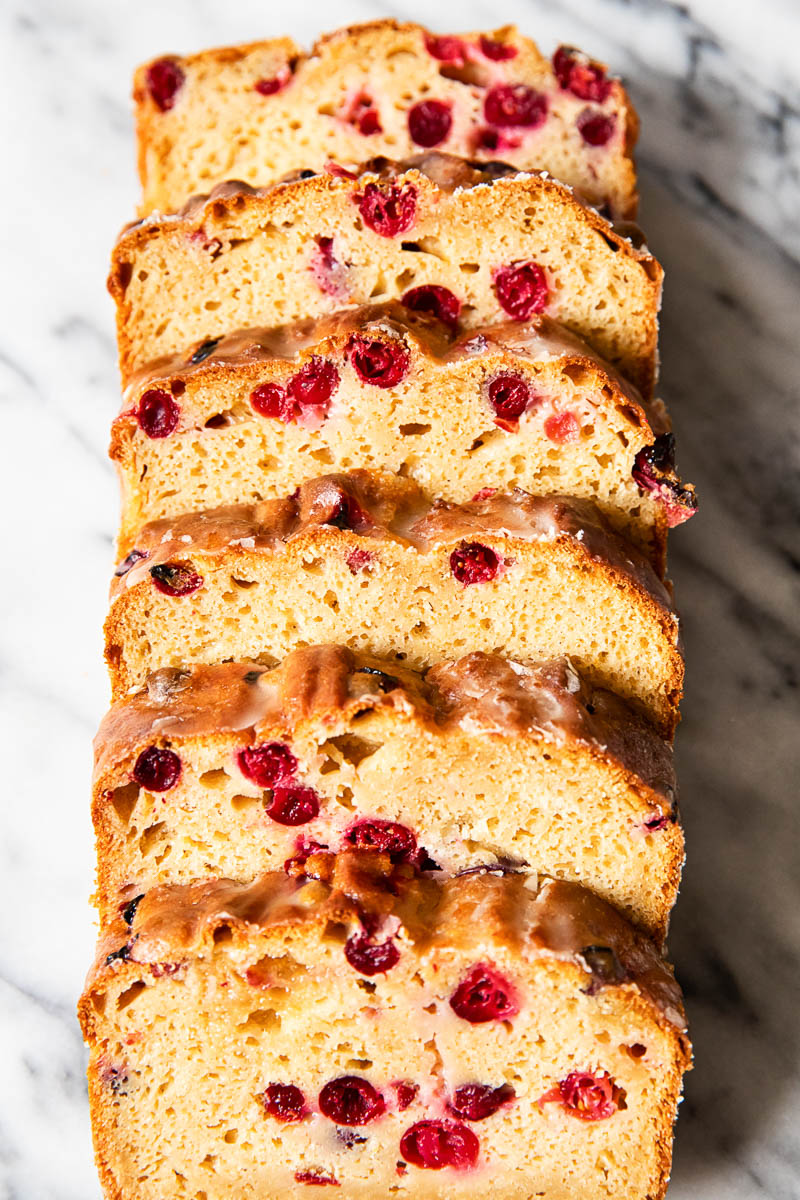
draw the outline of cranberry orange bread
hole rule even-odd
[[[251,884],[217,881],[156,889],[133,901],[105,932],[78,1011],[91,1050],[89,1080],[97,1157],[108,1200],[302,1196],[327,1183],[343,1198],[374,1200],[377,1196],[507,1198],[654,1200],[663,1197],[669,1172],[672,1125],[689,1056],[680,990],[656,949],[612,908],[578,885],[517,874],[479,874],[448,879],[397,872],[387,879],[388,855],[312,856],[306,877],[267,873]]]
[[[274,671],[248,662],[156,671],[143,690],[114,704],[96,735],[93,810],[98,849],[101,921],[151,886],[217,876],[247,880],[285,863],[301,873],[312,850],[375,846],[388,850],[397,861],[434,863],[449,873],[489,862],[520,862],[545,874],[581,882],[613,902],[660,943],[676,893],[683,851],[671,750],[650,726],[612,693],[585,684],[565,659],[527,665],[480,653],[438,664],[423,674],[333,645],[296,650]]]
[[[106,650],[115,698],[141,685],[153,669],[225,659],[275,661],[299,647],[332,640],[421,667],[476,649],[527,659],[569,655],[589,681],[638,702],[667,736],[674,730],[682,678],[677,619],[668,592],[644,557],[610,528],[592,503],[563,497],[532,497],[523,492],[499,493],[461,505],[427,500],[414,481],[363,470],[306,482],[290,498],[188,514],[151,523],[139,531],[134,548],[117,570],[106,628]]]
[[[490,485],[503,490],[518,486],[533,494],[562,493],[594,500],[609,520],[663,570],[667,528],[689,518],[696,505],[693,489],[682,485],[670,467],[660,471],[652,462],[671,441],[663,405],[644,405],[637,392],[580,341],[544,317],[489,326],[455,338],[443,322],[394,301],[274,329],[244,330],[221,339],[201,361],[193,362],[198,347],[149,365],[132,377],[112,433],[111,454],[118,464],[124,497],[120,546],[124,554],[136,529],[145,522],[178,513],[280,496],[319,472],[322,463],[339,472],[364,463],[415,478],[428,494],[462,503]],[[407,303],[428,305],[444,318],[457,315],[458,302],[432,287],[406,295]]]
[[[466,158],[502,158],[518,168],[543,168],[619,218],[635,217],[637,184],[631,156],[639,125],[623,84],[609,76],[605,67],[570,48],[559,47],[551,63],[542,57],[534,43],[509,26],[492,33],[439,37],[416,25],[386,20],[341,30],[318,41],[309,56],[288,38],[158,59],[139,67],[134,81],[143,212],[176,210],[191,195],[234,177],[255,186],[267,184],[296,168],[322,169],[328,160],[354,164],[376,154],[402,158],[432,146]]]
[[[542,311],[585,339],[648,398],[652,393],[655,373],[657,322],[662,270],[650,254],[621,233],[553,179],[535,173],[520,175],[504,164],[477,165],[433,152],[405,163],[367,163],[361,173],[310,174],[259,191],[235,182],[219,185],[210,195],[194,197],[177,216],[148,218],[124,230],[114,251],[109,287],[116,301],[121,372],[126,383],[134,370],[163,355],[183,352],[192,342],[206,339],[199,356],[220,336],[249,326],[272,326],[321,315],[343,307],[398,298],[428,284],[446,288],[459,301],[462,326],[472,328],[507,317],[524,320]]]

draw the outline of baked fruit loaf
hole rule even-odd
[[[123,497],[120,547],[124,554],[140,524],[177,513],[277,497],[318,473],[323,462],[334,472],[365,464],[415,478],[428,494],[461,504],[490,484],[500,489],[519,487],[533,494],[561,493],[594,500],[612,524],[644,551],[663,574],[667,528],[691,517],[696,505],[693,489],[680,484],[673,467],[650,469],[652,459],[671,438],[662,404],[645,405],[635,389],[576,338],[545,317],[502,323],[455,336],[443,321],[390,301],[280,328],[243,330],[222,338],[202,361],[192,363],[197,347],[149,365],[132,378],[112,430],[111,455],[119,467]],[[429,305],[443,317],[456,317],[458,305],[434,287],[407,294],[408,303]]]
[[[208,195],[195,197],[175,216],[149,218],[124,230],[114,250],[109,286],[116,301],[121,371],[125,382],[136,368],[202,340],[196,357],[209,353],[218,337],[244,327],[281,325],[345,307],[400,298],[416,288],[433,285],[447,289],[459,301],[461,325],[470,328],[510,317],[521,321],[543,312],[580,335],[649,398],[654,384],[658,311],[662,270],[652,255],[629,239],[639,233],[628,225],[624,235],[553,179],[536,173],[521,175],[503,163],[479,165],[432,151],[402,164],[377,159],[357,173],[302,173],[293,180],[258,190],[237,182],[221,184]]]
[[[288,38],[156,59],[138,68],[134,81],[140,174],[144,192],[142,212],[175,210],[191,195],[234,177],[253,185],[265,185],[296,168],[322,169],[328,160],[355,164],[372,155],[405,156],[434,147],[468,158],[502,158],[519,168],[543,168],[580,191],[594,206],[606,205],[614,217],[635,217],[636,185],[632,153],[639,125],[629,97],[619,81],[608,76],[606,67],[567,47],[558,48],[551,63],[512,26],[489,33],[438,37],[417,25],[385,20],[344,29],[319,40],[309,56]]]
[[[249,881],[268,868],[303,872],[310,852],[354,847],[384,848],[398,862],[434,865],[450,873],[488,863],[516,863],[590,886],[661,943],[678,886],[683,850],[671,749],[643,719],[612,693],[585,683],[564,658],[528,665],[477,652],[421,673],[329,644],[295,651],[273,670],[249,662],[156,671],[141,691],[117,702],[106,715],[95,741],[93,812],[98,848],[98,896],[104,922],[137,895],[161,883],[183,883],[211,875]]]
[[[670,1163],[672,1126],[689,1053],[679,987],[654,948],[611,907],[578,885],[517,874],[387,879],[388,856],[320,856],[309,863],[313,877],[268,873],[249,885],[218,881],[155,890],[139,898],[107,929],[80,1004],[80,1020],[91,1049],[89,1080],[96,1153],[107,1196],[116,1200],[301,1196],[326,1183],[340,1196],[371,1200],[378,1196],[510,1198],[656,1200],[664,1196]]]
[[[229,659],[274,662],[298,647],[332,640],[420,667],[476,649],[529,660],[568,654],[590,682],[636,701],[668,736],[674,728],[682,677],[677,618],[670,606],[670,595],[642,554],[612,531],[592,503],[562,497],[532,497],[523,492],[497,493],[460,505],[427,500],[415,482],[379,472],[361,470],[306,482],[289,498],[206,511],[153,522],[138,532],[134,548],[117,569],[106,627],[106,650],[115,698],[141,685],[153,669]]]

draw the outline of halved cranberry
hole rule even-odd
[[[544,269],[532,261],[514,263],[498,269],[494,274],[494,285],[499,304],[510,317],[519,320],[527,320],[535,314],[543,312],[548,302],[549,291]]]
[[[451,36],[438,36],[426,35],[425,40],[426,48],[431,55],[439,61],[461,65],[465,62],[467,55],[465,44],[459,38]]]
[[[262,96],[269,96],[277,93],[283,89],[289,82],[292,76],[291,71],[288,66],[281,69],[275,76],[262,78],[257,81],[254,85],[254,90]]]
[[[317,1186],[340,1186],[339,1182],[333,1175],[326,1173],[319,1169],[313,1168],[295,1172],[294,1177],[295,1181],[302,1184]]]
[[[516,47],[508,43],[489,38],[482,34],[479,40],[481,51],[485,57],[493,61],[506,61],[512,59],[517,56],[518,52]]]
[[[455,579],[466,586],[489,582],[497,576],[502,566],[501,559],[494,550],[480,543],[465,543],[451,553],[450,560],[450,570]]]
[[[315,238],[316,246],[312,253],[309,265],[315,280],[321,291],[337,299],[344,299],[348,296],[347,277],[347,268],[335,256],[333,250],[334,238],[329,236],[320,236]],[[343,170],[343,168],[332,169],[333,165],[329,163],[326,169],[332,174]],[[349,173],[345,172],[345,177],[354,178]]]
[[[284,1123],[300,1121],[308,1111],[303,1093],[300,1088],[292,1084],[270,1083],[265,1090],[261,1097],[264,1109],[266,1114]]]
[[[476,1121],[485,1119],[492,1115],[502,1107],[511,1103],[515,1098],[514,1088],[507,1084],[494,1088],[490,1085],[474,1084],[465,1084],[456,1089],[448,1105],[451,1112],[458,1117],[465,1120]]]
[[[580,424],[576,416],[568,410],[549,416],[544,423],[544,431],[549,440],[557,444],[562,444],[576,441],[580,435]]]
[[[157,439],[169,436],[179,424],[180,408],[175,402],[171,394],[160,389],[149,389],[142,395],[136,410],[136,417],[141,430],[150,438]]]
[[[313,820],[319,814],[320,802],[317,793],[311,787],[279,785],[273,788],[272,799],[266,810],[268,816],[277,823],[286,826],[298,826]]]
[[[489,125],[501,128],[511,127],[532,129],[540,126],[546,119],[548,108],[547,96],[523,84],[502,84],[494,87],[487,93],[484,103],[484,117]]]
[[[429,313],[451,328],[456,328],[461,308],[461,301],[447,288],[437,285],[421,285],[406,292],[402,297],[402,304],[413,311]]]
[[[164,792],[176,785],[180,777],[182,768],[181,759],[174,751],[153,745],[140,753],[133,768],[132,777],[140,786],[152,792]]]
[[[589,145],[599,147],[606,145],[614,134],[616,119],[614,115],[608,115],[586,108],[577,118],[577,127],[584,141]]]
[[[319,1106],[322,1114],[340,1125],[349,1126],[361,1126],[381,1116],[385,1110],[385,1103],[382,1095],[364,1078],[349,1074],[330,1081],[323,1087],[319,1095]]]
[[[559,46],[555,52],[552,59],[554,70],[561,88],[570,92],[580,99],[602,103],[607,99],[612,86],[606,77],[606,71],[602,66],[592,63],[567,46]]]
[[[595,1121],[607,1119],[614,1115],[620,1107],[624,1107],[624,1090],[618,1087],[613,1079],[607,1072],[572,1072],[539,1100],[539,1104],[555,1101],[559,1103],[576,1118],[587,1121]]]
[[[389,855],[394,864],[410,860],[415,856],[417,849],[417,839],[412,830],[400,823],[377,819],[359,821],[344,834],[343,841],[347,846],[360,850],[372,850]]]
[[[172,597],[181,597],[191,594],[203,586],[203,577],[196,573],[191,565],[168,563],[154,566],[150,569],[150,575],[157,590],[163,594]]]
[[[147,87],[151,97],[159,110],[163,112],[170,110],[174,105],[177,94],[183,84],[185,77],[184,72],[174,60],[169,58],[162,58],[150,64],[147,69],[146,76]]]
[[[365,383],[382,388],[393,387],[402,380],[408,369],[410,358],[407,348],[398,341],[388,341],[380,339],[370,339],[354,334],[348,343],[347,354],[360,380]]]
[[[511,1018],[520,1012],[514,989],[510,982],[492,967],[484,963],[477,963],[458,986],[449,1001],[451,1007],[458,1016],[472,1023],[482,1023],[492,1020],[503,1020]]]
[[[250,403],[254,410],[263,416],[281,420],[288,423],[291,419],[292,413],[292,406],[288,404],[285,390],[281,385],[270,382],[266,382],[257,386],[250,394]]]
[[[416,144],[426,148],[431,148],[444,142],[450,134],[453,119],[450,104],[433,99],[417,102],[408,112],[408,127],[411,138]]]
[[[339,384],[339,373],[333,362],[314,356],[287,383],[287,394],[299,407],[312,407],[326,412],[331,398]]]
[[[379,943],[373,941],[367,934],[353,934],[345,944],[345,957],[349,964],[362,975],[370,976],[387,972],[396,965],[400,957],[400,952],[391,938]]]
[[[466,1168],[474,1166],[479,1154],[480,1144],[474,1133],[466,1126],[456,1122],[441,1120],[427,1120],[416,1123],[407,1130],[401,1139],[400,1152],[404,1159],[420,1168],[439,1170],[447,1167]]]
[[[366,225],[380,236],[391,238],[407,230],[413,225],[416,215],[416,190],[410,183],[402,187],[393,184],[384,189],[375,183],[368,183],[361,194],[356,194],[353,198]]]
[[[271,788],[280,783],[287,783],[297,772],[298,760],[288,746],[280,742],[270,742],[239,749],[237,756],[238,765],[244,775],[258,786],[264,788]]]
[[[530,386],[522,376],[510,373],[495,376],[490,382],[488,388],[488,395],[489,401],[499,421],[506,422],[515,422],[527,409],[532,399]]]
[[[410,1081],[399,1081],[392,1084],[397,1096],[398,1111],[405,1111],[414,1101],[419,1093],[419,1089],[418,1085]]]

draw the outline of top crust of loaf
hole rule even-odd
[[[537,664],[523,664],[479,651],[454,661],[439,663],[423,674],[334,644],[298,649],[273,670],[249,662],[202,665],[181,670],[165,669],[153,673],[144,689],[115,703],[106,715],[95,739],[95,788],[102,789],[127,776],[131,761],[143,747],[165,737],[173,746],[189,739],[239,735],[258,742],[295,736],[301,726],[348,720],[357,713],[375,710],[391,712],[398,721],[433,730],[459,728],[478,736],[494,736],[575,747],[627,773],[645,808],[665,817],[674,817],[677,787],[671,749],[648,723],[612,692],[587,684],[565,658]]]
[[[494,942],[528,963],[542,956],[560,961],[592,987],[616,987],[646,1003],[653,1019],[682,1033],[686,1027],[680,988],[652,943],[606,902],[578,884],[552,880],[537,884],[536,877],[497,869],[472,871],[442,880],[393,867],[387,855],[356,851],[338,855],[314,854],[307,865],[318,877],[308,880],[270,871],[248,884],[217,880],[154,888],[138,902],[130,926],[120,916],[103,932],[80,1009],[85,1036],[91,1037],[94,1023],[91,1000],[118,971],[135,978],[147,965],[209,958],[222,954],[234,964],[243,952],[254,961],[279,942],[285,954],[289,939],[318,940],[329,922],[362,926],[366,913],[378,923],[399,922],[418,954],[449,948],[465,951]],[[596,947],[610,948],[620,968],[613,975],[593,973],[583,952]],[[220,929],[230,930],[230,937],[214,939]]]

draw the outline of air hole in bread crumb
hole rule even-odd
[[[146,988],[146,984],[141,981],[137,981],[118,996],[116,1004],[117,1011],[120,1011],[132,1004],[140,993]]]

